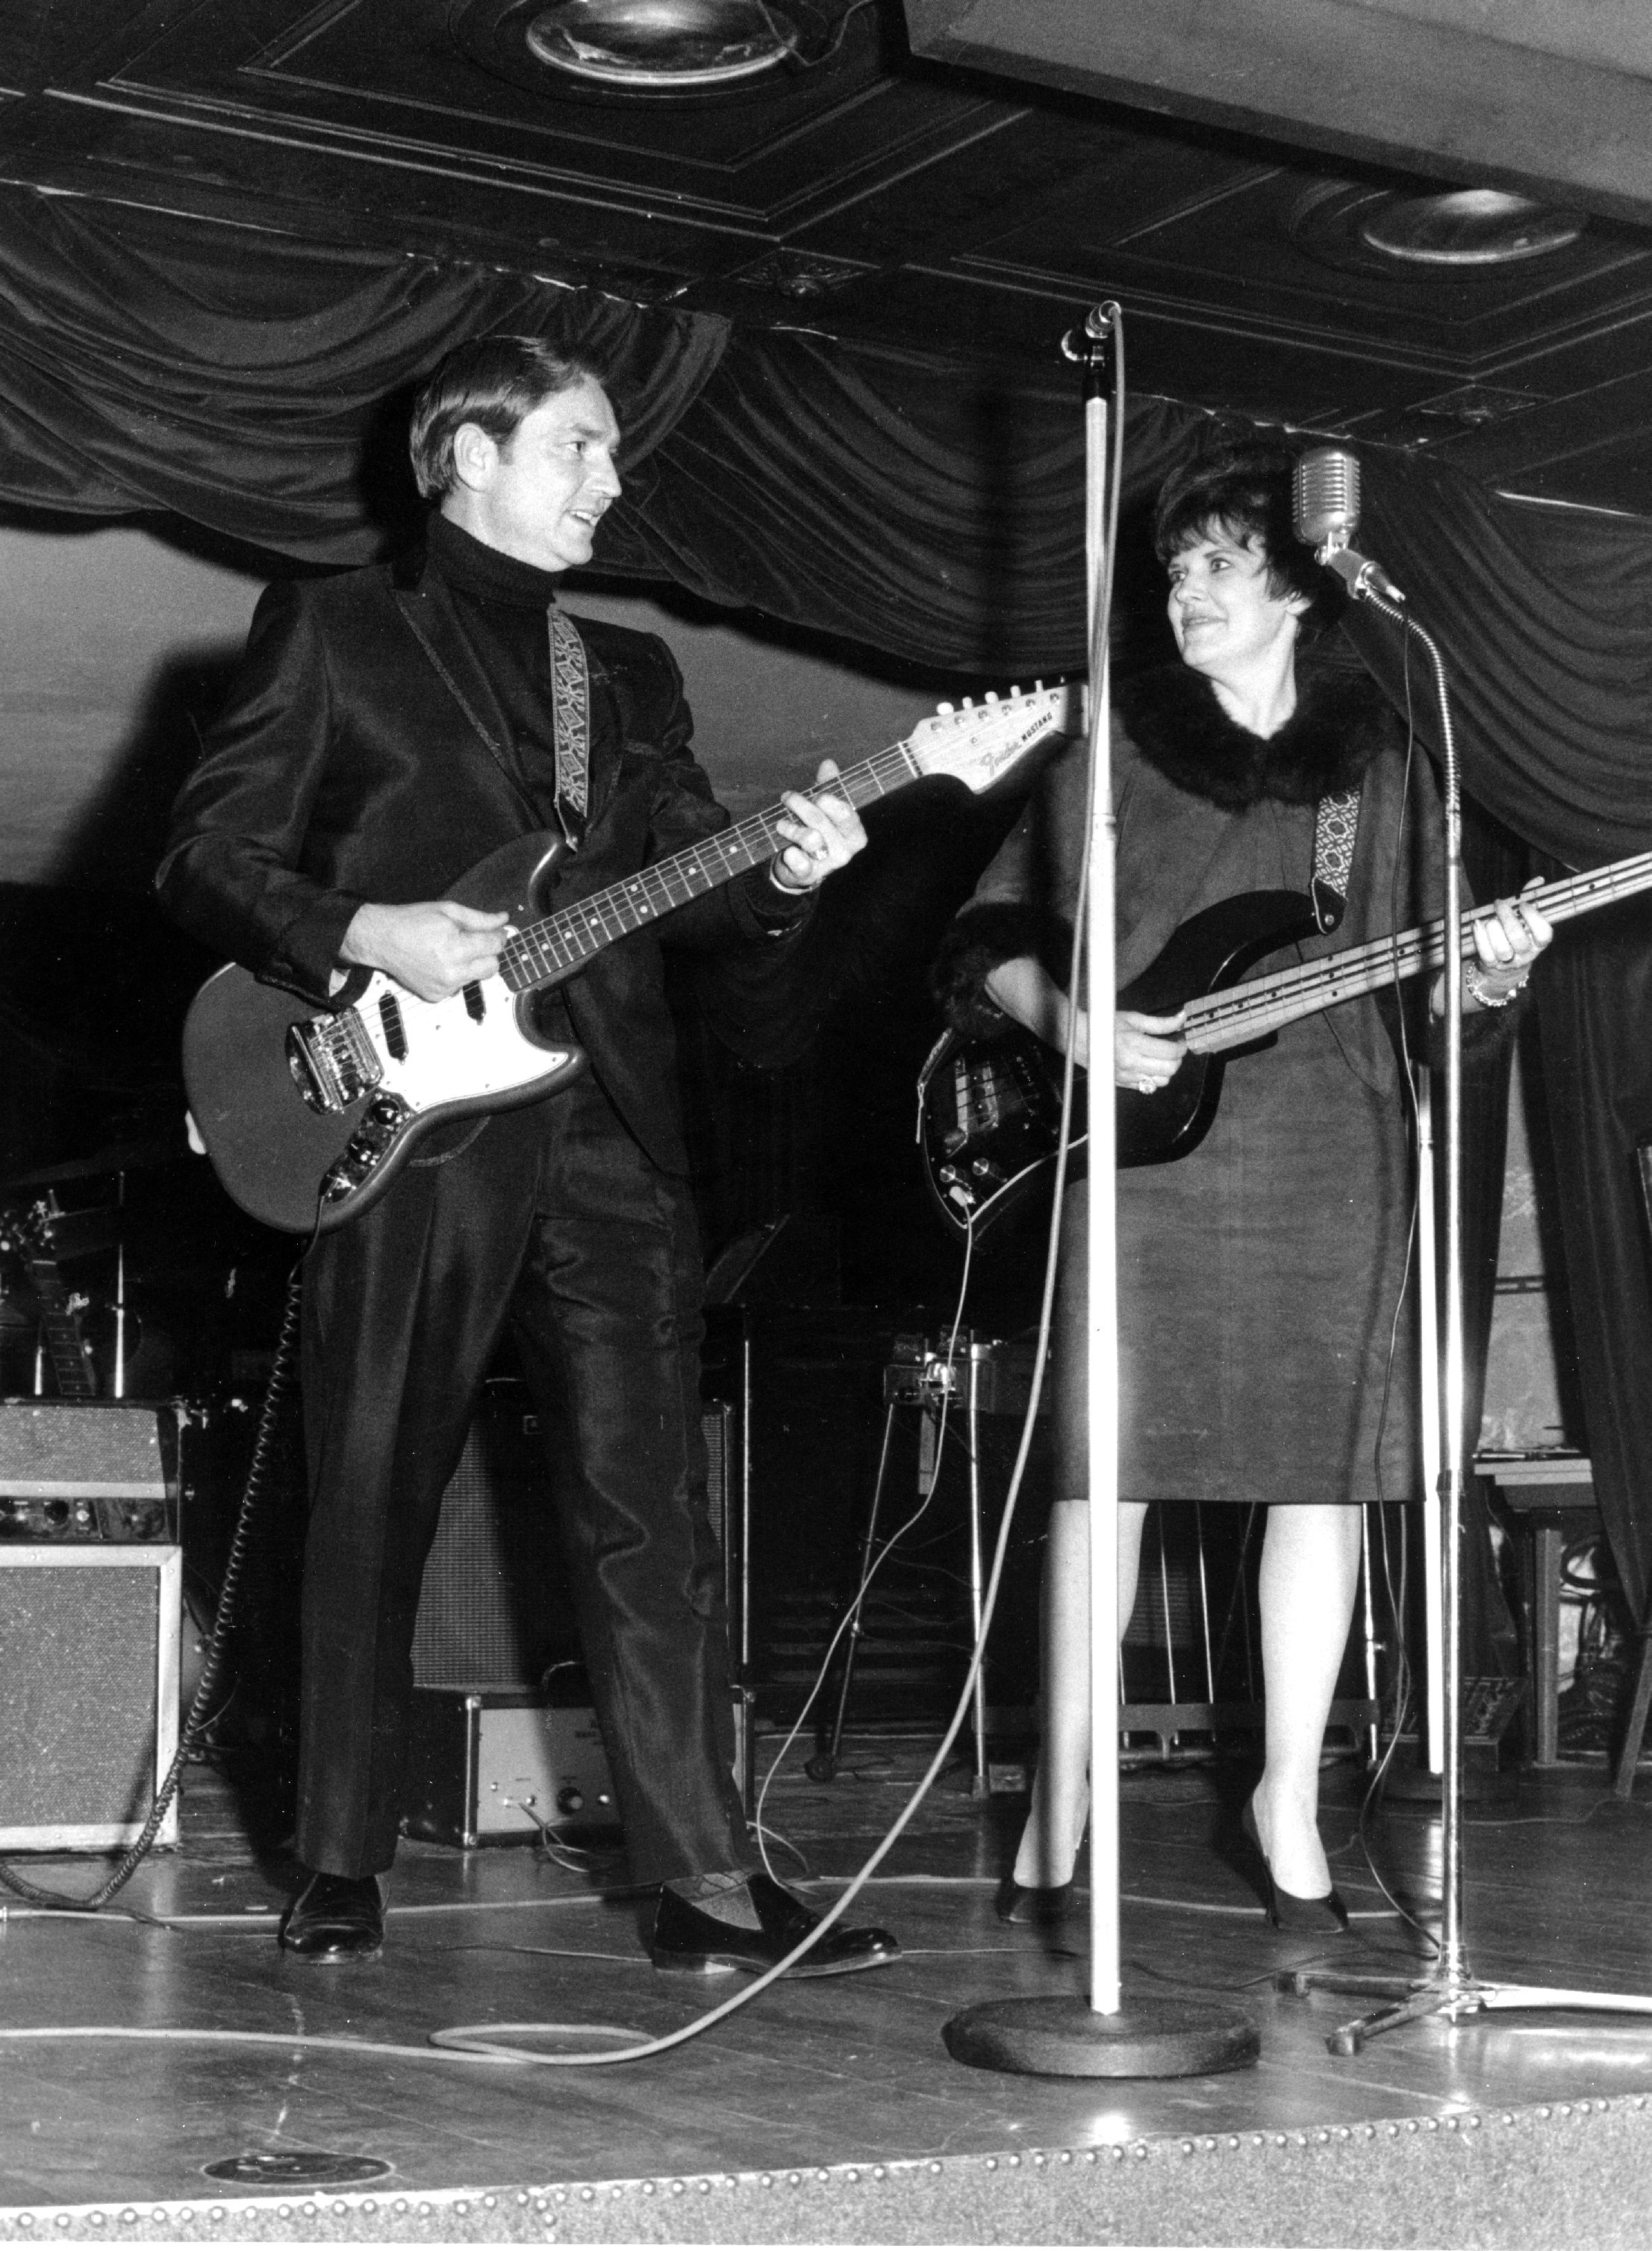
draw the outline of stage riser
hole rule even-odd
[[[1646,2184],[1652,2167],[1652,2102],[1641,2095],[1252,2133],[1148,2139],[1090,2147],[1012,2150],[943,2159],[867,2159],[863,2164],[419,2191],[387,2181],[370,2195],[294,2186],[280,2198],[0,2208],[0,2241],[207,2242],[842,2244],[1026,2243],[1085,2246],[1439,2247],[1439,2251],[1552,2251],[1565,2244],[1600,2251],[1636,2251],[1646,2243]]]

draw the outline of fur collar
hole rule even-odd
[[[1303,806],[1354,787],[1388,736],[1388,705],[1370,675],[1321,667],[1299,667],[1297,707],[1284,728],[1270,738],[1257,737],[1227,716],[1208,681],[1179,662],[1119,684],[1116,697],[1129,735],[1147,762],[1179,787],[1233,813],[1267,799]]]

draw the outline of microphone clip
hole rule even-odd
[[[1353,599],[1378,599],[1391,605],[1404,606],[1406,595],[1375,562],[1363,556],[1350,546],[1347,530],[1338,528],[1331,531],[1317,551],[1316,560],[1341,578]]]

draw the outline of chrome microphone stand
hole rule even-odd
[[[1371,564],[1348,552],[1344,532],[1333,532],[1320,559],[1337,570],[1355,599],[1365,601],[1422,646],[1433,670],[1441,732],[1445,865],[1441,945],[1444,981],[1443,1274],[1441,1365],[1441,1506],[1442,1648],[1441,1909],[1439,1950],[1430,1975],[1419,1978],[1310,1970],[1281,1973],[1277,1990],[1303,1996],[1314,1991],[1370,1997],[1386,2005],[1337,2028],[1326,2042],[1332,2054],[1356,2054],[1368,2040],[1409,2022],[1435,2016],[1455,2021],[1491,2011],[1552,2009],[1652,2015],[1652,1996],[1480,1981],[1469,1968],[1463,1929],[1461,1555],[1466,1397],[1462,1251],[1462,1182],[1463,1177],[1462,1004],[1464,947],[1460,772],[1445,666],[1436,641],[1400,605],[1405,598]]]
[[[1089,1105],[1089,1222],[1086,1246],[1089,1440],[1091,1757],[1089,1996],[1030,1996],[974,2004],[947,2021],[943,2038],[956,2061],[1003,2071],[1080,2077],[1189,2077],[1255,2062],[1260,2038],[1244,2012],[1199,1997],[1155,1993],[1127,1997],[1121,1991],[1118,1850],[1117,1567],[1118,1408],[1114,1105],[1109,1097],[1114,1043],[1114,904],[1108,648],[1116,479],[1110,476],[1107,376],[1116,369],[1123,394],[1123,318],[1119,306],[1097,305],[1062,343],[1065,355],[1085,368],[1090,782],[1085,884],[1083,998],[1097,1093]]]

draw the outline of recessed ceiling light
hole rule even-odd
[[[550,69],[595,86],[646,93],[681,93],[729,86],[772,68],[804,46],[807,31],[799,12],[782,0],[553,0],[527,16],[523,39],[529,56]]]
[[[1410,264],[1436,267],[1483,267],[1505,265],[1559,252],[1579,240],[1586,223],[1579,214],[1551,209],[1522,196],[1490,189],[1472,189],[1427,195],[1382,197],[1359,219],[1358,236],[1369,247],[1387,257]]]

